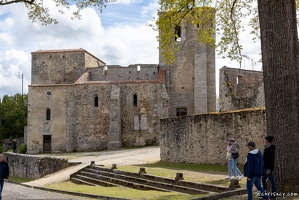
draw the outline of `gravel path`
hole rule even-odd
[[[27,187],[21,185],[8,182],[5,182],[2,194],[2,199],[5,200],[11,200],[30,199],[34,199],[53,200],[57,199],[62,200],[81,200],[85,198],[79,197],[51,192],[31,188]]]

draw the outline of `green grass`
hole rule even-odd
[[[227,166],[203,165],[190,164],[172,163],[167,163],[159,161],[155,163],[149,164],[140,165],[126,166],[119,166],[118,169],[120,170],[138,173],[141,167],[145,168],[145,170],[148,174],[152,174],[152,175],[170,178],[175,178],[177,173],[183,173],[184,179],[190,181],[224,186],[228,186],[230,182],[224,178],[227,173]],[[240,184],[245,186],[244,178],[240,183]]]
[[[154,163],[150,164],[145,164],[140,166],[147,167],[155,168],[154,167],[169,169],[176,170],[174,169],[181,170],[185,170],[199,172],[211,173],[214,172],[219,173],[223,172],[227,172],[227,166],[208,165],[189,164],[179,163],[171,163],[159,161],[159,162]]]
[[[33,181],[35,179],[28,178],[24,178],[11,176],[9,177],[9,181],[10,181],[18,183],[21,183]]]
[[[205,195],[193,195],[183,194],[175,192],[162,192],[151,190],[143,191],[145,190],[138,190],[122,187],[110,187],[96,186],[92,186],[77,184],[76,184],[69,181],[61,183],[45,186],[48,188],[74,192],[84,193],[114,197],[132,199],[136,199],[159,200],[169,199],[178,200],[185,200],[192,199],[192,198],[204,196]]]
[[[224,186],[229,186],[230,181],[223,178],[226,176],[227,170],[227,166],[201,165],[191,164],[171,163],[159,162],[148,164],[128,166],[118,166],[118,170],[133,172],[138,173],[141,167],[145,168],[146,172],[153,175],[171,178],[175,178],[177,172],[183,173],[184,179],[189,181],[196,182],[206,183]],[[132,199],[155,200],[186,200],[193,199],[197,197],[207,196],[205,195],[191,195],[174,192],[162,192],[150,190],[146,191],[142,190],[137,190],[124,187],[111,187],[93,186],[89,186],[81,184],[76,184],[69,181],[66,182],[48,185],[45,187],[55,189],[92,194],[115,197]],[[245,188],[245,179],[240,180],[241,188]]]

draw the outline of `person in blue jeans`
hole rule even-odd
[[[2,153],[0,153],[0,200],[2,200],[2,192],[4,184],[4,181],[8,181],[9,173],[9,167],[7,162],[5,160],[4,162],[4,157]]]
[[[254,148],[256,147],[256,146],[254,142],[250,141],[246,146],[248,147],[249,151],[244,167],[244,176],[247,177],[247,181],[246,186],[248,196],[248,200],[252,200],[253,196],[252,191],[253,185],[261,192],[260,195],[261,196],[265,199],[270,200],[270,199],[261,185],[261,181],[264,169],[264,163],[263,156],[259,149]]]
[[[230,150],[232,146],[232,141],[231,143],[230,138],[228,138],[228,144],[226,152],[226,158],[228,161],[228,177],[227,175],[226,179],[232,179],[232,175],[233,163],[232,154],[231,156]]]
[[[239,157],[234,158],[233,154],[237,154],[239,153],[238,148],[239,150],[239,145],[235,140],[234,138],[230,138],[229,140],[230,140],[231,147],[229,151],[232,155],[233,162],[232,163],[232,168],[234,172],[234,176],[233,179],[241,180],[243,177],[242,173],[240,171],[237,166],[238,158]]]
[[[267,180],[268,178],[270,182],[272,187],[271,199],[276,199],[275,195],[276,191],[276,184],[274,176],[274,169],[275,153],[276,147],[272,142],[274,138],[273,136],[266,136],[265,139],[265,147],[263,155],[264,161],[264,171],[262,180],[263,186],[263,187],[267,192]],[[268,192],[269,194],[269,191]]]

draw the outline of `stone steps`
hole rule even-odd
[[[83,179],[73,177],[71,180],[72,180],[72,182],[79,184],[84,184],[92,186],[94,186],[96,185],[89,182],[82,180]]]
[[[156,176],[144,173],[141,176],[140,173],[135,173],[131,172],[123,171],[116,169],[112,169],[106,168],[102,166],[93,165],[89,167],[91,168],[89,169],[95,169],[93,170],[100,169],[98,170],[103,171],[110,172],[116,174],[120,174],[138,178],[142,177],[143,179],[172,184],[189,187],[190,188],[200,189],[200,190],[212,192],[219,192],[230,191],[231,189],[227,187],[223,186],[218,186],[210,184],[198,183],[183,180],[178,180],[170,178]]]
[[[85,180],[83,181],[94,183],[92,184],[104,186],[102,185],[109,186],[124,186],[135,189],[146,190],[155,190],[167,192],[171,192],[169,190],[165,190],[157,187],[151,186],[149,186],[133,182],[121,179],[108,177],[109,176],[98,175],[93,173],[85,172],[80,172],[83,174],[77,174],[76,177],[78,179]]]
[[[189,188],[177,185],[160,182],[137,177],[133,177],[125,175],[107,172],[91,169],[86,169],[91,171],[93,172],[87,172],[85,171],[80,173],[87,174],[91,177],[95,177],[95,176],[100,179],[104,179],[116,182],[121,185],[128,186],[130,186],[133,182],[134,186],[135,184],[137,189],[151,189],[155,190],[168,192],[171,191],[175,191],[183,193],[194,194],[203,194],[208,193],[207,191],[199,190],[200,189]]]
[[[168,178],[151,175],[146,174],[145,169],[140,167],[140,173],[134,173],[120,170],[116,169],[111,169],[96,165],[92,164],[86,167],[71,175],[71,181],[75,183],[86,184],[90,185],[113,186],[122,186],[142,190],[154,190],[168,192],[172,191],[189,194],[207,194],[215,192],[221,192],[230,191],[231,189],[227,187],[218,186],[207,184],[197,183],[186,181],[184,181],[182,177],[180,178],[176,177],[175,179]]]

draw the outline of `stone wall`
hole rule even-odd
[[[19,177],[36,179],[63,169],[69,166],[67,161],[69,160],[60,158],[44,157],[35,156],[22,154],[6,153],[4,153],[4,159],[8,162],[10,169],[10,176],[14,176]]]
[[[53,152],[60,152],[66,150],[65,140],[66,142],[66,122],[67,108],[65,107],[66,97],[65,95],[69,93],[71,89],[70,85],[58,85],[56,86],[41,86],[43,87],[35,86],[29,86],[28,99],[28,109],[27,132],[27,153],[31,154],[35,154],[43,152],[43,136],[51,136]],[[46,110],[49,108],[51,111],[50,116],[50,120],[46,120]],[[50,91],[52,95],[48,95]]]
[[[31,80],[31,84],[71,84],[76,82],[84,72],[86,67],[96,67],[103,66],[104,62],[97,58],[93,56],[89,53],[83,49],[70,49],[68,50],[41,50],[32,52],[32,66],[31,73],[32,71]]]
[[[180,27],[180,41],[176,41],[177,46],[179,47],[179,52],[175,54],[176,64],[169,65],[164,64],[164,60],[161,53],[159,55],[159,61],[161,68],[166,70],[166,85],[169,96],[169,117],[173,117],[177,116],[177,109],[186,109],[188,115],[212,112],[216,111],[216,92],[215,69],[215,49],[208,46],[197,41],[197,27],[191,23],[187,23]]]
[[[90,72],[90,80],[88,81],[125,81],[146,80],[156,80],[158,76],[158,70],[157,65],[151,64],[141,64],[137,65],[130,65],[127,67],[122,67],[118,65],[107,65],[107,70],[106,74],[103,73],[104,68],[102,67],[97,68],[89,69],[86,71]],[[140,66],[140,70],[137,74],[137,66]]]
[[[190,116],[179,117],[175,118],[161,119],[161,137],[160,141],[161,153],[161,160],[167,162],[189,163],[202,164],[223,165],[227,163],[226,156],[227,138],[234,137],[240,146],[239,150],[240,154],[239,163],[244,163],[248,150],[245,145],[250,141],[255,141],[258,149],[263,150],[264,146],[264,137],[267,135],[266,130],[266,115],[264,109],[249,109],[233,112],[209,114],[205,114]]]
[[[226,111],[236,110],[248,108],[255,108],[264,107],[265,105],[264,95],[263,74],[261,71],[257,71],[240,69],[223,67],[219,72],[219,104],[221,112]]]

